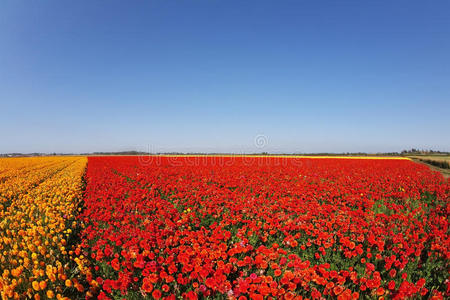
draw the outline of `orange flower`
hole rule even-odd
[[[379,287],[376,292],[377,295],[380,296],[384,295],[385,291],[382,287]]]
[[[72,281],[69,279],[68,278],[65,282],[65,286],[67,287],[71,287],[72,285]]]
[[[46,294],[49,299],[54,298],[54,292],[52,290],[48,290]]]

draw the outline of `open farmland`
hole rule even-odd
[[[0,159],[0,192],[2,205],[0,226],[1,268],[0,288],[3,297],[129,299],[199,299],[303,299],[338,298],[343,299],[432,297],[442,299],[450,296],[449,269],[450,250],[449,217],[450,184],[441,174],[408,159],[316,158],[269,156],[116,156],[104,157],[90,157],[85,171],[85,158]],[[85,197],[80,201],[83,187]]]
[[[439,161],[443,161],[448,162],[450,163],[450,155],[416,155],[414,156],[409,156],[412,158],[423,159]]]

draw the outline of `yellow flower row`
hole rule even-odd
[[[84,157],[44,157],[38,158],[0,159],[0,176],[4,175],[0,187],[0,291],[3,299],[31,297],[35,299],[48,298],[65,298],[62,296],[84,290],[82,286],[74,277],[80,270],[71,258],[73,254],[71,249],[67,249],[68,245],[68,240],[72,235],[72,229],[77,227],[75,217],[81,197],[82,185],[82,179],[87,161]]]
[[[19,158],[15,159],[0,159],[0,211],[3,210],[3,206],[8,205],[12,198],[17,198],[43,181],[56,171],[58,167],[60,168],[69,163],[69,161],[65,159],[63,166],[61,160],[60,162],[47,158]]]

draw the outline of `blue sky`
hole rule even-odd
[[[0,2],[0,135],[0,152],[80,152],[129,150],[227,152],[308,152],[399,151],[410,147],[450,151],[450,2],[443,1],[137,1],[132,3],[124,1],[32,1],[9,0]],[[254,140],[262,135],[263,147],[257,147]]]

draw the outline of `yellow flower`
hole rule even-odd
[[[87,161],[86,157],[36,157],[32,158],[0,158],[0,271],[0,275],[6,282],[0,290],[2,297],[17,298],[29,298],[33,291],[45,290],[49,279],[52,283],[53,291],[46,291],[47,298],[55,298],[55,291],[60,291],[64,288],[68,263],[71,259],[68,253],[67,241],[73,231],[79,224],[75,217],[76,209],[81,198],[82,179]],[[27,268],[31,273],[32,279],[28,272],[22,272]],[[40,299],[39,294],[35,294],[34,299]],[[45,276],[46,280],[35,280]]]

